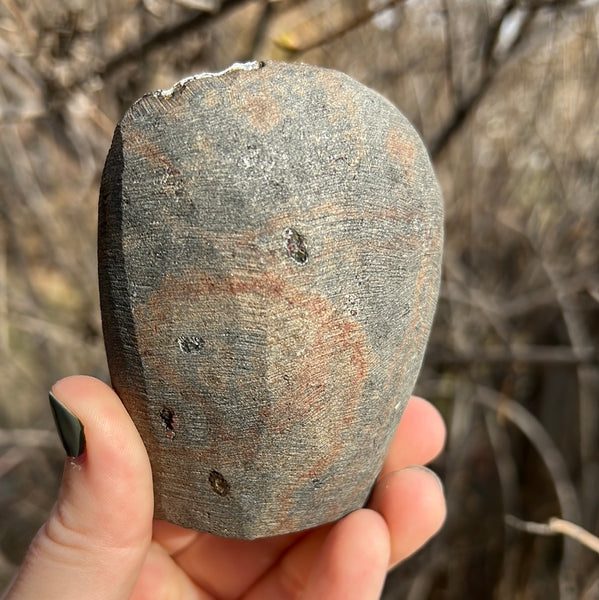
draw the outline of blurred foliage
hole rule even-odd
[[[447,452],[434,464],[446,483],[450,515],[441,535],[390,574],[383,598],[599,598],[599,563],[595,554],[567,536],[541,537],[506,524],[506,514],[537,523],[555,516],[576,522],[595,534],[599,533],[599,373],[597,343],[599,327],[599,5],[589,0],[182,0],[0,0],[0,378],[0,590],[9,579],[34,532],[45,519],[57,491],[62,456],[45,401],[47,389],[60,376],[82,372],[108,380],[99,315],[95,251],[96,208],[99,178],[114,126],[125,109],[139,96],[195,72],[221,70],[233,62],[254,58],[309,62],[342,70],[388,97],[413,121],[428,146],[444,191],[447,229],[443,288],[436,321],[417,392],[436,402],[450,426]]]

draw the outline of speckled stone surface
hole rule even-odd
[[[118,124],[104,170],[99,205],[99,277],[104,334],[112,382],[139,429],[149,452],[154,477],[156,517],[217,535],[250,539],[304,529],[336,519],[365,504],[420,369],[438,295],[443,237],[442,199],[425,148],[413,128],[394,106],[374,92],[339,72],[303,65],[271,62],[239,64],[220,74],[193,77],[136,101]]]

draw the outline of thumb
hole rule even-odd
[[[19,573],[5,596],[4,600],[70,600],[81,599],[124,600],[129,598],[148,550],[151,538],[153,505],[151,470],[145,449],[136,429],[116,394],[107,385],[88,377],[71,377],[60,381],[53,387],[50,400],[59,432],[70,457],[66,462],[58,500],[48,520],[41,528],[29,549]]]

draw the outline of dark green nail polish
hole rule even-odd
[[[83,423],[72,413],[49,391],[49,400],[56,426],[63,445],[68,456],[74,458],[81,456],[85,450],[85,437]]]

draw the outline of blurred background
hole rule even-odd
[[[583,534],[553,517],[577,524],[593,535],[599,532],[599,2],[579,0],[0,0],[0,463],[0,591],[5,587],[29,542],[52,507],[64,458],[47,408],[47,391],[56,378],[81,372],[108,380],[100,323],[95,252],[99,179],[116,121],[136,98],[195,72],[221,70],[233,62],[256,58],[306,62],[340,69],[389,98],[410,118],[428,147],[443,190],[446,209],[446,243],[440,304],[417,392],[435,402],[445,417],[450,431],[446,453],[433,465],[445,482],[450,512],[442,534],[388,576],[384,599],[483,598],[599,598],[599,555],[584,545]]]

